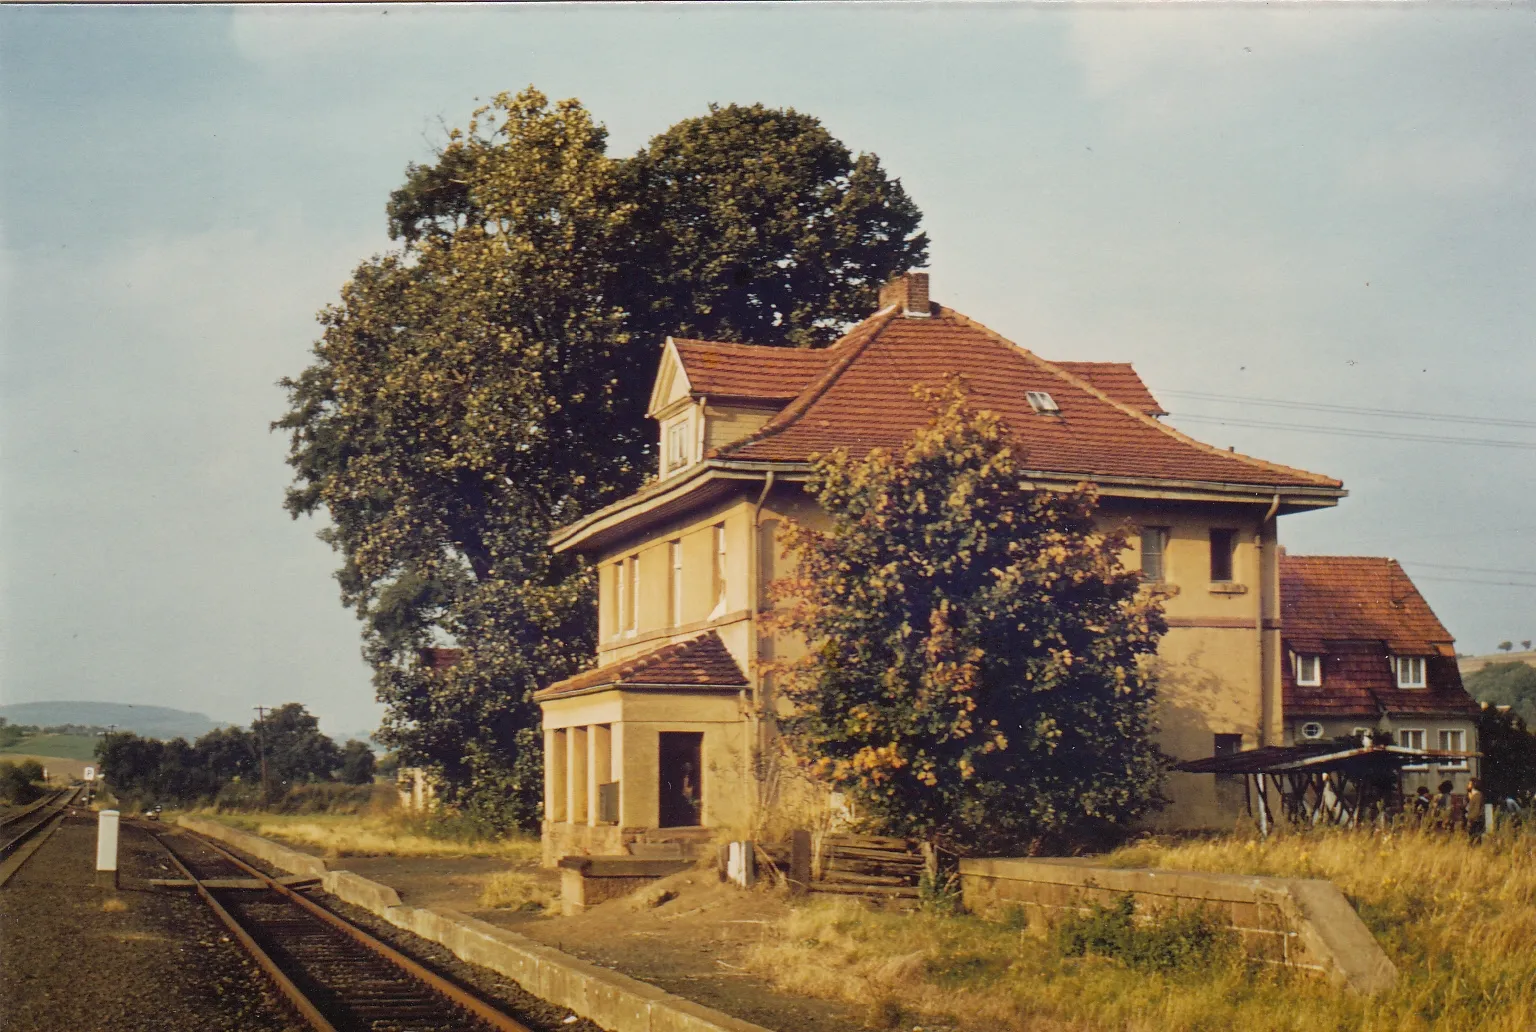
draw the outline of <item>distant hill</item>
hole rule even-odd
[[[42,727],[72,724],[105,727],[115,724],[119,730],[134,732],[142,736],[166,739],[182,737],[190,741],[210,731],[229,724],[213,720],[204,714],[157,706],[85,701],[48,701],[0,705],[0,716],[13,724],[34,725]]]

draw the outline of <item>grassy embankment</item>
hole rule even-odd
[[[1331,879],[1350,899],[1401,973],[1398,988],[1367,1000],[1313,979],[1251,964],[1235,954],[1166,971],[1137,970],[1105,956],[1069,956],[1049,930],[971,918],[874,912],[847,901],[813,902],[795,910],[751,956],[751,966],[788,990],[870,1005],[871,1024],[889,1026],[920,1017],[980,1027],[1026,1030],[1115,1030],[1157,1032],[1238,1029],[1248,1032],[1525,1032],[1536,1027],[1536,833],[1471,846],[1465,839],[1407,833],[1386,837],[1324,832],[1280,837],[1268,842],[1231,838],[1181,844],[1150,841],[1127,847],[1104,859],[1118,865]]]
[[[520,860],[537,859],[540,847],[538,837],[524,834],[496,836],[450,820],[396,810],[383,812],[307,814],[234,813],[201,812],[197,814],[273,839],[322,851],[327,857],[370,856],[429,857],[484,856]]]
[[[320,850],[328,859],[352,856],[439,857],[497,857],[517,865],[487,877],[479,897],[481,906],[540,912],[555,904],[556,894],[531,870],[540,855],[539,837],[527,834],[493,836],[444,816],[415,814],[395,809],[361,813],[285,814],[199,811],[197,815],[210,818],[271,839]]]

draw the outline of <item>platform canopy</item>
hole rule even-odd
[[[1401,775],[1404,768],[1459,762],[1482,756],[1478,753],[1413,749],[1387,744],[1341,744],[1337,741],[1268,747],[1183,762],[1173,768],[1180,772],[1243,777],[1250,815],[1254,813],[1255,797],[1260,828],[1266,835],[1274,823],[1268,795],[1271,784],[1278,793],[1284,817],[1294,825],[1322,823],[1357,826],[1373,804],[1385,808],[1401,795]]]

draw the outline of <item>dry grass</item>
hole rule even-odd
[[[1107,857],[1112,864],[1332,879],[1349,896],[1401,973],[1397,989],[1367,1000],[1309,978],[1235,960],[1210,969],[1146,975],[1099,957],[1063,957],[1046,936],[977,918],[877,913],[849,901],[814,902],[794,911],[752,955],[751,966],[789,990],[858,1003],[874,999],[930,1019],[1021,1030],[1102,1030],[1190,1032],[1228,1028],[1251,1032],[1525,1032],[1536,1027],[1536,834],[1473,846],[1462,840],[1412,834],[1384,837],[1324,832],[1257,842],[1231,838],[1184,844],[1144,842]]]
[[[504,908],[535,913],[558,909],[558,896],[545,885],[534,872],[514,869],[494,874],[486,881],[479,898],[480,905],[489,908]]]
[[[103,912],[110,913],[120,913],[128,911],[128,904],[120,898],[112,897],[104,901],[101,908]]]
[[[328,857],[367,856],[437,857],[458,856],[487,856],[518,860],[534,859],[540,855],[539,838],[529,835],[489,837],[466,834],[443,835],[434,825],[406,813],[378,814],[316,814],[312,815],[220,814],[207,813],[202,815],[269,838],[321,850]]]

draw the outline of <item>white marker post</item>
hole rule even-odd
[[[109,886],[114,889],[118,889],[118,862],[119,810],[102,810],[99,815],[96,867],[96,885],[101,886]]]

